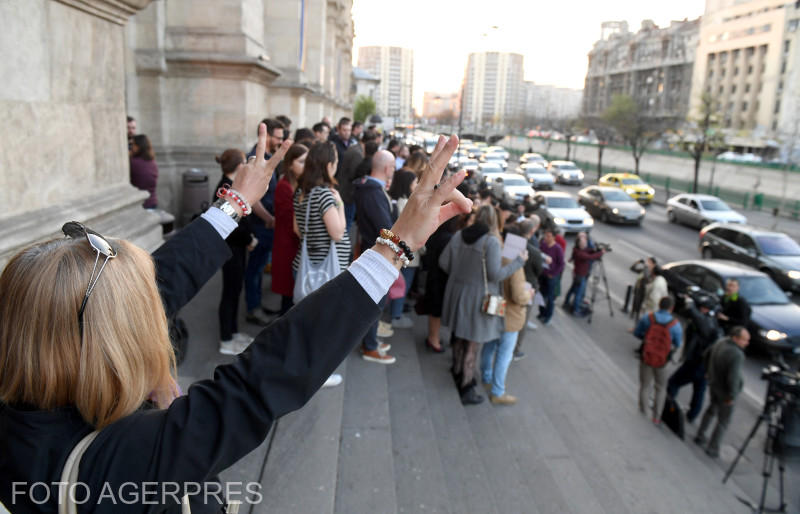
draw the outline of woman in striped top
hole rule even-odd
[[[298,186],[294,196],[294,205],[295,231],[302,240],[305,236],[309,259],[316,264],[322,262],[328,254],[331,240],[335,241],[338,260],[342,271],[348,266],[351,248],[349,238],[345,228],[344,206],[339,193],[335,188],[337,184],[334,178],[337,165],[337,154],[334,145],[328,141],[314,144],[309,150],[302,175],[298,178]],[[300,255],[299,251],[293,262],[293,271],[298,271]],[[306,234],[306,213],[310,203],[310,208]]]

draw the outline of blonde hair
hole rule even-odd
[[[161,408],[172,400],[164,393],[174,387],[175,358],[168,334],[166,317],[156,284],[153,260],[146,251],[124,240],[110,240],[118,250],[118,256],[108,262],[87,303],[84,314],[84,336],[81,342],[77,313],[84,296],[96,254],[85,239],[64,239],[53,240],[27,248],[12,258],[0,277],[0,355],[0,401],[10,405],[21,404],[45,410],[74,405],[86,421],[99,429],[130,414],[139,408],[152,392]]]
[[[489,230],[489,234],[495,237],[502,242],[500,234],[498,218],[496,209],[490,205],[484,205],[479,208],[475,216],[475,222],[480,222],[488,226]]]

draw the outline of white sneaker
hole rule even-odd
[[[243,351],[248,346],[241,343],[241,342],[234,339],[220,341],[219,350],[220,354],[231,355],[237,355]]]
[[[333,372],[325,382],[322,387],[324,388],[333,387],[337,386],[341,384],[343,379],[341,375]]]
[[[528,321],[527,324],[527,328],[533,330],[534,330],[538,329],[538,325],[532,321]]]
[[[392,328],[396,328],[405,329],[412,328],[414,325],[413,321],[409,317],[405,316],[402,316],[399,318],[392,319]]]
[[[254,340],[254,337],[244,333],[233,333],[233,340],[242,344],[245,348],[251,344]]]
[[[381,321],[379,321],[378,329],[377,334],[380,337],[391,337],[394,333],[392,329],[391,324]]]

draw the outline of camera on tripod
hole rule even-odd
[[[612,250],[611,244],[602,242],[595,241],[594,243],[597,250],[602,250],[606,252],[611,252]]]
[[[775,364],[762,368],[761,379],[767,381],[778,390],[791,395],[794,395],[800,398],[800,373],[785,369]]]

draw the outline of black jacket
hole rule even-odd
[[[356,169],[364,159],[364,153],[360,144],[352,144],[340,158],[339,163],[335,177],[338,184],[338,189],[344,203],[349,204],[353,204],[353,181],[356,177]]]
[[[388,229],[392,227],[395,217],[393,207],[388,195],[380,183],[367,177],[361,177],[354,182],[354,198],[356,206],[357,222],[362,252],[372,247],[375,243],[381,229]]]
[[[723,335],[715,317],[713,314],[704,314],[695,306],[693,302],[687,302],[686,306],[685,313],[689,321],[686,328],[685,337],[684,355],[686,362],[697,365],[702,364],[702,358],[705,350],[717,341]]]
[[[342,272],[256,336],[255,342],[231,364],[217,367],[213,379],[196,382],[166,410],[142,409],[104,428],[83,456],[79,481],[87,484],[96,500],[107,482],[118,500],[115,506],[110,499],[92,508],[78,506],[78,512],[109,513],[180,512],[179,504],[167,509],[159,505],[125,504],[119,502],[120,486],[126,482],[195,482],[202,483],[239,460],[263,442],[274,420],[305,405],[378,318],[378,307],[349,272]],[[44,412],[0,404],[0,500],[15,514],[57,512],[56,493],[47,504],[34,505],[24,493],[12,501],[12,482],[58,482],[67,456],[78,441],[92,430],[72,406]],[[205,219],[198,218],[154,253],[158,282],[168,316],[188,302],[230,255],[229,248]],[[218,511],[219,508],[192,502],[192,513]]]
[[[730,319],[723,321],[720,323],[727,334],[733,327],[738,326],[746,327],[750,321],[751,309],[746,299],[740,293],[736,300],[732,300],[726,296],[722,300],[722,313]]]

